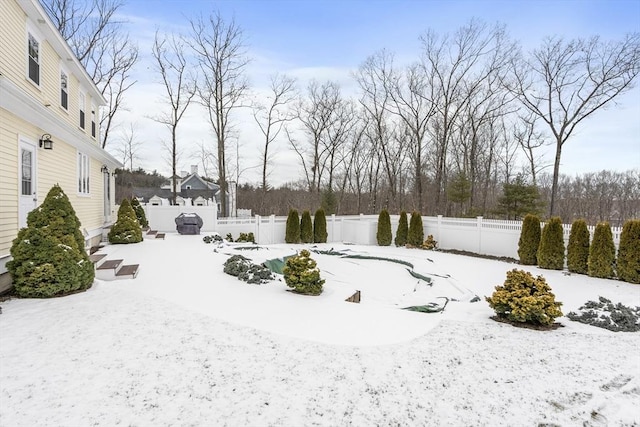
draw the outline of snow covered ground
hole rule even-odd
[[[326,280],[324,293],[317,298],[290,293],[282,280],[254,286],[222,273],[222,263],[232,254],[241,253],[257,262],[296,253],[304,245],[274,245],[255,251],[237,251],[232,244],[217,249],[202,242],[202,236],[167,235],[165,240],[148,240],[136,245],[106,246],[102,252],[142,266],[137,279],[97,283],[85,293],[49,300],[10,300],[0,304],[0,426],[73,426],[328,425],[427,425],[431,426],[497,425],[640,425],[640,333],[615,333],[559,318],[564,328],[543,332],[517,328],[488,319],[493,313],[484,300],[505,277],[506,272],[515,267],[544,275],[566,313],[600,296],[631,306],[640,306],[640,286],[431,251],[343,245],[319,245],[324,251],[331,248],[363,254],[400,259],[414,263],[416,272],[434,278],[432,287],[411,276],[401,264],[312,254]],[[414,313],[399,308],[438,301],[438,296],[454,299],[442,314]],[[362,294],[361,304],[343,302],[358,289]],[[476,294],[482,301],[470,302]]]

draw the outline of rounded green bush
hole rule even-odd
[[[521,265],[537,265],[537,255],[540,242],[541,230],[539,217],[532,214],[527,214],[524,219],[522,225],[521,233],[518,244],[518,254]]]
[[[395,242],[394,240],[395,245],[399,247],[407,245],[408,233],[408,220],[406,211],[401,211],[398,225],[396,233]]]
[[[560,308],[561,303],[555,301],[555,297],[543,276],[534,277],[528,272],[522,270],[514,269],[506,273],[508,274],[503,286],[496,286],[493,295],[485,299],[498,316],[514,322],[547,325],[553,324],[555,318],[562,316]]]
[[[30,212],[27,218],[27,227],[21,229],[10,250],[12,260],[7,263],[7,268],[12,277],[16,293],[19,297],[44,298],[58,296],[87,289],[94,283],[94,267],[84,247],[84,239],[79,229],[80,223],[68,198],[59,186],[55,185],[49,192],[41,206]]]
[[[545,225],[542,231],[537,257],[539,267],[546,269],[562,270],[564,266],[564,262],[565,250],[564,243],[562,222],[559,217],[552,217]]]
[[[138,243],[143,240],[142,231],[134,211],[128,199],[123,199],[118,211],[118,217],[116,222],[112,226],[108,234],[108,241],[113,244],[125,244]]]
[[[310,256],[309,250],[302,250],[299,255],[288,258],[285,265],[283,272],[286,284],[293,289],[294,292],[309,295],[321,295],[323,286],[325,280],[320,278],[320,270],[316,268],[317,264]]]
[[[407,243],[414,247],[421,248],[423,244],[424,240],[424,232],[421,214],[415,211],[412,213],[409,226]]]
[[[589,243],[590,237],[586,221],[582,219],[577,219],[572,225],[567,250],[567,261],[568,271],[581,274],[586,274],[588,270]]]
[[[629,220],[625,222],[620,238],[617,266],[618,277],[625,282],[640,284],[640,220],[635,220]]]
[[[384,209],[380,212],[378,220],[376,238],[379,246],[389,246],[392,241],[392,235],[390,217],[388,210]]]
[[[309,210],[304,210],[301,218],[300,229],[300,241],[303,243],[313,243],[313,233],[311,216]]]
[[[285,243],[300,243],[300,221],[298,211],[292,208],[289,212],[286,225]]]
[[[588,275],[592,277],[603,278],[615,278],[615,247],[610,226],[608,222],[601,222],[596,225],[592,242],[590,248],[588,263]]]
[[[314,243],[326,243],[328,235],[327,231],[326,216],[324,210],[321,208],[316,211],[313,221],[314,237]]]

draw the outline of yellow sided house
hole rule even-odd
[[[80,220],[87,247],[97,244],[101,240],[103,228],[114,221],[114,170],[123,165],[101,148],[99,126],[98,109],[106,103],[104,98],[47,15],[38,0],[0,0],[0,292],[6,290],[11,283],[5,264],[10,258],[10,247],[20,228],[26,226],[27,214],[41,203],[53,185],[59,184],[67,195]]]

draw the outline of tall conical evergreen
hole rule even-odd
[[[135,213],[139,223],[141,227],[148,227],[148,222],[144,209],[135,196],[131,200],[131,206],[133,209]]]
[[[539,246],[541,233],[540,220],[538,216],[531,214],[527,214],[524,219],[522,225],[521,233],[518,244],[518,254],[521,265],[537,265],[537,254]]]
[[[399,221],[396,233],[395,242],[394,242],[396,246],[405,246],[407,242],[408,236],[408,223],[407,214],[405,211],[401,211]]]
[[[298,211],[295,209],[290,209],[287,220],[286,225],[285,243],[299,243],[300,239],[300,221]]]
[[[47,298],[87,289],[92,285],[94,278],[94,268],[85,249],[84,239],[80,230],[80,222],[68,198],[59,185],[55,185],[49,192],[41,205],[27,215],[27,228],[22,228],[14,240],[10,251],[13,259],[7,263],[7,268],[12,277],[16,293],[22,297]]]
[[[631,283],[640,284],[640,219],[626,221],[621,234],[617,262],[617,271],[619,279]]]
[[[302,215],[300,227],[300,241],[303,243],[313,243],[313,233],[311,216],[309,211],[305,210]]]
[[[412,246],[420,248],[422,247],[424,240],[424,232],[421,214],[415,211],[412,213],[409,226],[407,243]]]
[[[567,261],[568,271],[581,274],[586,274],[588,270],[589,242],[590,237],[586,221],[582,219],[577,219],[572,225],[567,250]]]
[[[542,231],[540,243],[537,256],[539,267],[546,269],[562,270],[564,266],[565,248],[564,243],[562,222],[560,217],[552,217],[545,225]]]
[[[136,215],[128,199],[124,198],[122,201],[118,211],[118,219],[112,226],[108,234],[108,239],[111,244],[125,244],[138,243],[143,240],[142,231]]]
[[[615,247],[610,226],[608,222],[602,222],[597,224],[595,230],[589,253],[588,268],[588,275],[593,277],[602,278],[615,278],[615,272],[614,268],[615,264]]]
[[[313,222],[314,236],[314,243],[326,243],[328,235],[327,230],[326,218],[325,213],[323,209],[318,209],[315,214]]]
[[[379,246],[389,246],[392,241],[392,232],[391,227],[390,216],[387,210],[385,208],[380,212],[378,220],[376,238]]]

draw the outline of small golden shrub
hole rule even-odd
[[[555,301],[555,297],[543,276],[533,277],[530,272],[514,269],[506,273],[508,274],[503,286],[496,286],[493,296],[485,298],[492,309],[493,308],[498,316],[516,322],[546,325],[552,325],[555,318],[562,316],[560,307],[562,303]]]

